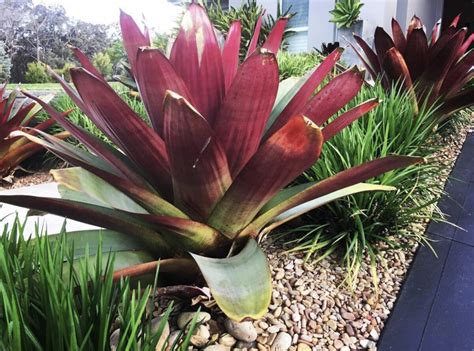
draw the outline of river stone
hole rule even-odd
[[[117,347],[120,337],[120,329],[116,329],[111,335],[109,340],[110,348],[111,351],[116,351]]]
[[[218,341],[220,345],[222,345],[226,347],[231,347],[235,345],[237,341],[232,335],[225,333],[220,336]]]
[[[227,347],[220,344],[216,344],[214,345],[210,345],[204,348],[203,351],[230,351],[230,347]]]
[[[312,351],[312,348],[308,345],[304,343],[299,343],[297,347],[297,351]]]
[[[284,332],[280,332],[276,337],[271,346],[271,351],[285,351],[289,349],[292,343],[292,338],[289,333]]]
[[[198,315],[196,322],[197,323],[204,323],[208,322],[211,318],[210,314],[206,312],[183,312],[178,316],[177,320],[177,324],[180,329],[184,329],[192,320],[197,313]]]
[[[257,333],[254,326],[253,326],[252,322],[248,321],[240,322],[236,322],[229,319],[226,319],[224,323],[226,330],[230,334],[238,340],[246,342],[250,342],[255,341],[257,337]]]
[[[163,331],[156,345],[155,350],[157,351],[161,351],[166,343],[167,340],[170,334],[170,330],[169,323],[166,321],[164,325]],[[159,329],[162,318],[161,316],[153,319],[152,318],[151,325],[151,330],[152,334],[156,333]]]
[[[199,348],[203,347],[209,342],[210,334],[208,327],[203,325],[198,325],[200,326],[197,326],[193,334],[190,339],[190,343]]]

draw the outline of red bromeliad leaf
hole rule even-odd
[[[356,120],[374,108],[379,105],[380,101],[376,98],[374,98],[363,103],[355,107],[344,113],[326,126],[325,126],[323,130],[323,134],[325,141],[329,140],[343,129]]]
[[[337,48],[329,55],[323,61],[315,70],[304,84],[290,101],[280,114],[279,114],[269,130],[267,135],[271,135],[285,124],[287,123],[292,116],[302,113],[305,105],[308,100],[312,95],[318,86],[322,83],[325,78],[331,71],[341,56],[344,49]]]
[[[151,252],[162,254],[172,251],[169,245],[157,231],[156,226],[139,216],[131,213],[126,212],[95,205],[88,204],[81,202],[52,198],[44,198],[32,196],[18,195],[0,195],[0,201],[12,205],[25,207],[36,210],[43,211],[98,226],[114,230],[131,235],[142,241]]]
[[[442,31],[440,36],[433,46],[430,46],[429,51],[429,57],[434,58],[432,57],[436,57],[439,52],[440,51],[452,40],[458,31],[453,27],[448,27],[448,28]]]
[[[323,125],[328,119],[342,108],[357,95],[364,81],[362,74],[355,66],[334,78],[324,87],[308,102],[303,111],[303,115],[309,118],[319,126]]]
[[[239,62],[239,56],[241,37],[241,21],[234,21],[231,25],[226,39],[222,53],[222,60],[224,73],[225,83],[226,92],[227,92],[234,78],[238,68]]]
[[[104,79],[102,75],[94,66],[90,61],[86,55],[79,49],[73,46],[69,46],[77,60],[79,61],[83,68],[84,68],[93,74],[100,78]]]
[[[451,24],[450,23],[450,27],[457,27],[461,16],[461,14],[458,14],[453,20]]]
[[[394,47],[395,47],[395,45],[391,37],[385,31],[382,27],[377,27],[375,33],[374,37],[375,47],[377,54],[377,56],[380,66],[382,66],[384,57],[386,52],[390,49]],[[407,40],[410,40],[409,36]]]
[[[188,213],[194,218],[202,220],[207,218],[217,203],[222,197],[232,182],[225,154],[208,122],[182,97],[169,91],[165,99],[164,137],[170,157],[170,164],[173,181],[174,203]]]
[[[247,58],[248,57],[255,51],[257,47],[261,29],[262,21],[262,15],[258,15],[260,16],[258,17],[252,38],[248,48],[247,54]]]
[[[219,230],[229,238],[234,238],[251,221],[266,202],[278,191],[289,183],[317,160],[320,154],[323,142],[323,136],[321,130],[307,118],[300,115],[294,117],[284,126],[275,133],[263,144],[234,181],[229,189],[214,210],[208,221],[209,225]]]
[[[274,53],[275,54],[277,54],[281,44],[286,25],[289,19],[286,17],[284,17],[279,19],[268,36],[265,42],[262,47]]]
[[[83,129],[70,122],[66,117],[38,98],[25,92],[22,93],[39,103],[48,114],[75,137],[95,153],[108,162],[109,166],[113,168],[117,174],[134,182],[140,184],[147,184],[137,172],[135,172],[130,162],[127,162],[122,153],[112,148],[107,144],[98,138],[92,135]]]
[[[146,179],[152,184],[159,193],[166,197],[171,195],[168,192],[170,188],[169,166],[168,157],[164,141],[119,97],[111,87],[96,77],[81,69],[75,69],[70,71],[72,79],[87,109],[88,116],[97,124],[106,126],[108,130],[102,130],[129,158],[135,162],[146,175]]]
[[[394,42],[396,47],[400,53],[404,54],[407,43],[407,41],[404,34],[399,22],[392,18],[392,23],[391,21],[393,40]]]
[[[274,218],[280,214],[294,207],[309,201],[347,187],[353,185],[360,183],[384,173],[398,168],[402,168],[416,163],[423,162],[422,158],[403,156],[388,156],[383,158],[377,159],[349,169],[336,174],[319,182],[316,182],[312,185],[306,185],[295,192],[288,192],[288,196],[280,198],[278,202],[269,207],[265,206],[266,210],[259,213],[258,217],[242,232],[242,235],[257,235],[262,228]]]
[[[440,93],[448,97],[454,95],[461,90],[464,86],[472,77],[473,73],[472,68],[474,65],[474,50],[472,50],[464,56],[461,60],[450,69],[443,83]]]
[[[465,54],[471,45],[474,41],[474,33],[472,33],[464,42],[460,49],[458,51],[455,61],[456,62]]]
[[[462,29],[447,43],[429,63],[423,75],[420,79],[422,92],[424,94],[430,94],[430,101],[435,101],[439,94],[443,82],[450,68],[456,59],[457,53],[463,42],[466,31],[466,29]]]
[[[143,33],[131,16],[120,10],[120,24],[123,40],[125,50],[127,54],[128,59],[130,63],[133,74],[135,75],[137,54],[140,47],[146,47],[151,45],[150,39],[147,33]]]
[[[413,84],[410,73],[409,69],[403,57],[399,51],[394,47],[387,52],[384,59],[383,64],[383,68],[386,75],[391,83],[396,83],[402,81],[404,86],[407,90],[411,90],[413,88]],[[407,53],[408,51],[408,45],[407,47]],[[410,37],[413,38],[413,35]]]
[[[192,100],[185,84],[182,80],[176,73],[172,65],[159,49],[141,48],[138,52],[136,64],[136,77],[137,85],[139,89],[140,95],[146,108],[154,129],[162,138],[163,134],[163,104],[165,95],[167,90],[172,91],[182,96],[192,103]]]
[[[425,71],[428,59],[428,44],[425,32],[424,32],[423,28],[414,28],[407,43],[405,54],[402,56],[404,57],[410,73],[412,81],[416,81],[423,73]]]
[[[408,27],[407,34],[407,40],[408,40],[413,30],[417,28],[423,28],[423,24],[420,18],[415,15],[416,16],[413,16]]]
[[[217,136],[226,153],[230,171],[233,178],[237,175],[257,150],[268,118],[271,112],[277,93],[279,81],[278,74],[278,65],[274,54],[264,49],[260,49],[245,60],[239,69],[221,107],[217,118],[214,127]]]
[[[354,34],[354,38],[363,51],[370,65],[369,67],[366,62],[365,64],[371,73],[374,79],[376,79],[377,75],[381,72],[381,68],[376,54],[368,44],[360,37]]]
[[[222,61],[220,49],[215,34],[213,27],[204,9],[196,3],[192,3],[189,7],[188,11],[184,14],[180,29],[171,51],[170,60],[176,71],[182,78],[186,84],[192,96],[196,108],[209,122],[212,126],[215,117],[225,93],[225,85]]]
[[[429,45],[430,48],[435,44],[438,39],[439,39],[441,26],[439,22],[437,22],[434,26],[432,31],[430,44]]]
[[[445,100],[444,104],[440,107],[439,113],[441,116],[440,122],[442,122],[451,114],[462,109],[470,106],[474,104],[474,87],[469,87],[471,88],[467,88]]]

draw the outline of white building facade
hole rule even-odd
[[[265,7],[267,12],[275,17],[279,4],[284,12],[291,5],[291,11],[298,13],[290,22],[289,26],[297,32],[289,39],[289,50],[295,52],[309,51],[314,47],[319,49],[322,43],[334,42],[335,38],[336,28],[334,24],[329,21],[331,17],[329,12],[334,8],[335,0],[256,0]],[[362,0],[364,4],[360,19],[364,21],[363,26],[363,36],[368,39],[372,36],[377,26],[381,26],[390,33],[391,29],[391,18],[397,18],[403,28],[406,28],[414,13],[421,18],[429,31],[442,16],[444,0]],[[240,7],[242,0],[228,0],[228,6]],[[346,47],[345,43],[339,44]]]

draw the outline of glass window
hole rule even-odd
[[[289,25],[290,28],[304,27],[308,27],[308,20],[309,0],[282,0],[282,12],[284,13],[291,6],[290,12],[295,13],[296,11],[296,15],[290,20]]]

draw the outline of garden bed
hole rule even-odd
[[[365,265],[359,273],[356,288],[351,290],[345,281],[347,272],[337,257],[332,255],[315,264],[310,261],[306,262],[302,253],[288,253],[289,247],[281,241],[271,242],[271,236],[262,244],[271,264],[274,290],[269,312],[261,319],[253,322],[246,322],[235,332],[219,311],[211,308],[210,316],[206,315],[206,321],[190,343],[194,343],[194,349],[201,348],[208,350],[224,350],[229,347],[236,349],[283,350],[358,350],[362,349],[377,350],[377,342],[396,300],[418,246],[415,242],[408,241],[405,236],[395,239],[402,244],[407,244],[408,249],[390,249],[380,243],[382,264],[378,264],[376,274],[379,283],[375,287],[370,265],[370,259],[366,256]],[[443,185],[449,175],[471,126],[465,126],[456,137],[445,141],[445,146],[436,156],[437,161],[443,165],[444,172],[438,176]],[[174,311],[175,318],[171,320],[171,339],[178,334],[177,320],[190,317],[182,312],[194,309],[188,305],[178,303],[179,308]],[[428,221],[413,223],[407,231],[425,232]],[[158,299],[156,315],[162,312],[166,306],[158,304]]]

